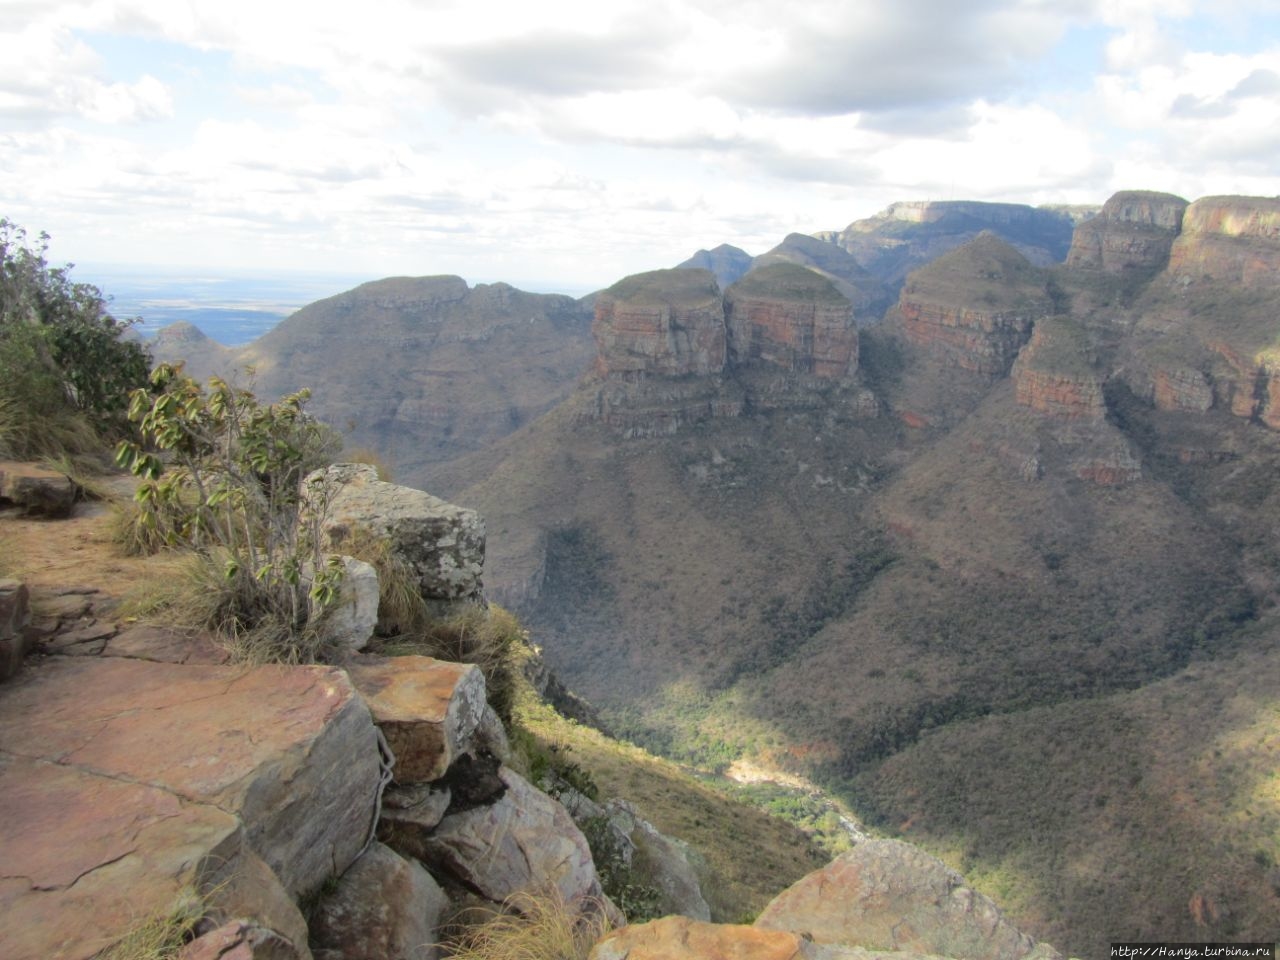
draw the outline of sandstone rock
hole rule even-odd
[[[857,370],[858,337],[852,304],[827,279],[812,271],[792,263],[777,263],[754,270],[725,292],[725,307],[730,361],[734,363],[766,362],[790,371],[834,379],[845,377]]]
[[[229,922],[197,938],[182,948],[177,960],[310,960],[312,954],[304,946],[301,951],[290,941],[275,931],[249,922],[237,920]]]
[[[280,957],[284,960],[310,960],[308,925],[298,906],[284,888],[276,874],[259,856],[246,846],[232,863],[211,865],[210,874],[205,886],[208,917],[215,920],[244,925],[244,943],[259,951],[246,956]]]
[[[8,679],[20,670],[24,659],[31,646],[31,635],[28,630],[31,620],[29,601],[29,592],[26,586],[17,579],[0,579],[0,683]]]
[[[304,482],[312,492],[312,503],[324,497],[328,503],[315,505],[322,515],[322,532],[326,549],[340,550],[344,541],[358,530],[389,541],[393,551],[413,567],[423,598],[439,600],[482,600],[482,573],[485,545],[484,520],[474,511],[450,504],[425,492],[377,480],[377,468],[366,464],[336,464],[310,475]]]
[[[354,685],[370,708],[375,723],[380,727],[396,759],[393,772],[396,783],[432,782],[441,778],[459,755],[474,748],[474,739],[487,707],[483,674],[475,664],[452,663],[419,656],[389,658],[363,658],[347,666]]]
[[[237,818],[208,804],[191,803],[159,787],[0,751],[0,848],[4,851],[0,893],[0,953],[7,960],[85,960],[122,937],[141,918],[167,912],[187,889],[200,886],[207,876],[238,860],[245,836]],[[15,717],[6,714],[3,725],[11,730]]]
[[[1188,207],[1183,219],[1182,234],[1172,246],[1167,273],[1177,279],[1194,280],[1205,277],[1250,288],[1280,286],[1280,198],[1220,196],[1200,198]]]
[[[344,555],[341,559],[342,577],[337,598],[324,609],[312,602],[312,618],[323,616],[322,632],[330,643],[345,651],[352,652],[364,649],[372,637],[378,621],[379,599],[379,581],[376,569],[370,563]]]
[[[335,889],[320,900],[311,918],[311,947],[316,960],[433,960],[437,955],[435,930],[449,900],[428,873],[417,862],[407,861],[380,843],[375,843],[344,872]]]
[[[592,332],[597,345],[596,373],[603,378],[618,377],[705,375],[719,373],[725,365],[726,333],[720,290],[713,275],[705,269],[669,269],[634,275],[621,280],[597,297]]]
[[[382,810],[378,825],[378,839],[402,855],[420,860],[427,856],[426,839],[444,817],[450,805],[452,792],[448,787],[432,784],[415,784],[404,786],[392,784],[384,793]]]
[[[991,234],[985,234],[909,275],[891,321],[924,357],[943,366],[960,368],[990,381],[1005,375],[1031,332],[1034,321],[1051,311],[1044,276],[1012,248]]]
[[[593,948],[588,960],[881,960],[925,960],[924,956],[916,952],[882,951],[815,943],[798,933],[747,926],[705,923],[682,917],[665,917],[645,924],[628,926],[605,936]]]
[[[593,901],[604,899],[587,842],[564,808],[514,772],[503,768],[498,775],[507,789],[496,802],[447,815],[426,842],[429,857],[425,862],[435,871],[442,871],[465,887],[496,903],[519,892],[537,892],[553,884],[566,904],[581,909]]]
[[[367,709],[342,670],[324,667],[224,667],[179,665],[113,658],[86,660],[54,659],[15,681],[0,699],[0,751],[33,759],[46,759],[105,776],[153,784],[189,801],[211,804],[244,820],[249,843],[276,872],[293,897],[311,890],[354,858],[371,830],[379,764],[375,731]]]
[[[872,275],[847,251],[837,243],[802,234],[793,233],[788,235],[783,242],[755,259],[750,267],[752,273],[770,266],[781,264],[793,264],[798,265],[827,279],[851,303],[856,318],[864,323],[877,320],[892,301],[892,296],[879,279]]]
[[[893,840],[867,840],[791,886],[768,905],[755,923],[765,929],[803,932],[817,942],[860,946],[875,950],[908,951],[974,960],[1014,960],[1029,956],[1057,957],[1056,953],[1040,945],[1005,920],[993,902],[966,885],[960,875],[913,845]]]
[[[1097,422],[1106,415],[1101,381],[1088,360],[1088,343],[1083,331],[1076,323],[1063,317],[1044,318],[1037,323],[1031,339],[1021,352],[1012,370],[1017,403],[1061,420]]]
[[[207,634],[190,632],[162,626],[146,625],[133,625],[125,628],[108,640],[103,655],[180,664],[184,663],[216,665],[228,662],[229,653],[214,643]]]
[[[106,641],[117,633],[117,627],[112,623],[92,621],[84,625],[57,632],[46,644],[46,650],[51,653],[74,655],[82,655],[88,652],[98,653],[105,647]]]
[[[0,506],[9,505],[17,506],[27,515],[56,519],[70,516],[78,495],[78,486],[66,475],[27,463],[0,462]]]
[[[1190,367],[1178,366],[1160,366],[1154,371],[1152,400],[1159,410],[1203,413],[1211,408],[1214,400],[1213,391],[1203,372]]]
[[[1068,266],[1099,269],[1108,273],[1119,274],[1132,269],[1157,269],[1164,266],[1170,255],[1170,249],[1182,226],[1187,201],[1174,195],[1145,191],[1122,191],[1112,196],[1105,204],[1100,214],[1076,227],[1067,261]]]
[[[672,435],[689,426],[714,419],[739,417],[744,409],[745,397],[739,384],[716,377],[685,376],[676,378],[646,378],[638,381],[614,378],[604,381],[595,394],[591,418],[604,423],[616,433],[627,439]]]

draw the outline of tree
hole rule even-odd
[[[0,444],[19,456],[72,451],[120,434],[124,430],[129,391],[145,384],[151,362],[143,345],[124,336],[133,320],[119,321],[107,311],[107,300],[97,286],[70,280],[71,265],[52,267],[46,258],[49,236],[43,232],[32,245],[24,228],[0,217]]]

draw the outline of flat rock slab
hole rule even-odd
[[[178,665],[114,658],[53,658],[0,689],[0,752],[73,766],[89,773],[156,786],[189,801],[208,803],[242,819],[249,841],[294,897],[314,889],[333,872],[343,870],[362,848],[371,827],[380,768],[376,734],[367,709],[343,671],[326,667],[244,667]],[[59,838],[55,829],[44,842]]]
[[[199,633],[193,634],[170,627],[146,625],[127,626],[109,640],[103,652],[104,655],[179,664],[187,663],[213,665],[227,663],[229,656],[226,651],[220,648],[206,635]]]
[[[351,680],[364,698],[396,758],[392,774],[397,783],[424,783],[440,779],[458,756],[470,749],[472,738],[484,717],[486,693],[483,675],[476,665],[445,662],[421,655],[389,658],[361,658],[347,665]]]
[[[18,506],[28,515],[58,519],[70,516],[78,495],[78,487],[66,475],[27,463],[0,461],[0,505],[7,503]]]
[[[244,839],[239,819],[213,806],[185,801],[168,791],[144,784],[130,783],[43,761],[0,754],[0,955],[9,960],[84,960],[118,939],[140,918],[171,909],[186,885],[197,885],[206,873],[223,869],[242,854]]]

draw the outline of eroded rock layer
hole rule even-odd
[[[1249,287],[1280,287],[1280,198],[1220,196],[1199,199],[1190,205],[1183,219],[1182,235],[1173,244],[1169,262],[1169,272],[1175,279],[1208,277]]]
[[[592,332],[598,348],[595,370],[601,377],[658,375],[667,376],[718,374],[724,367],[726,348],[724,314],[720,291],[713,273],[700,269],[671,269],[639,274],[623,279],[597,298]]]
[[[1094,268],[1117,274],[1136,268],[1161,268],[1169,258],[1170,248],[1182,227],[1183,216],[1188,201],[1174,195],[1148,191],[1122,191],[1112,196],[1105,204],[1100,215],[1076,226],[1066,263],[1072,267]]]

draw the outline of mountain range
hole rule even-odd
[[[254,364],[259,390],[268,395],[311,385],[317,412],[389,461],[399,478],[481,511],[488,520],[487,593],[522,613],[560,677],[594,704],[610,728],[680,760],[715,770],[740,757],[818,779],[881,831],[913,840],[951,860],[1030,932],[1081,956],[1103,956],[1111,940],[1266,940],[1280,911],[1280,622],[1280,494],[1274,481],[1280,461],[1280,199],[1124,192],[1097,208],[1043,209],[1012,204],[904,203],[836,232],[790,236],[759,258],[725,245],[578,300],[441,277],[385,279],[306,307],[252,345],[234,352],[171,328],[153,348],[158,359],[186,356],[197,373]]]

